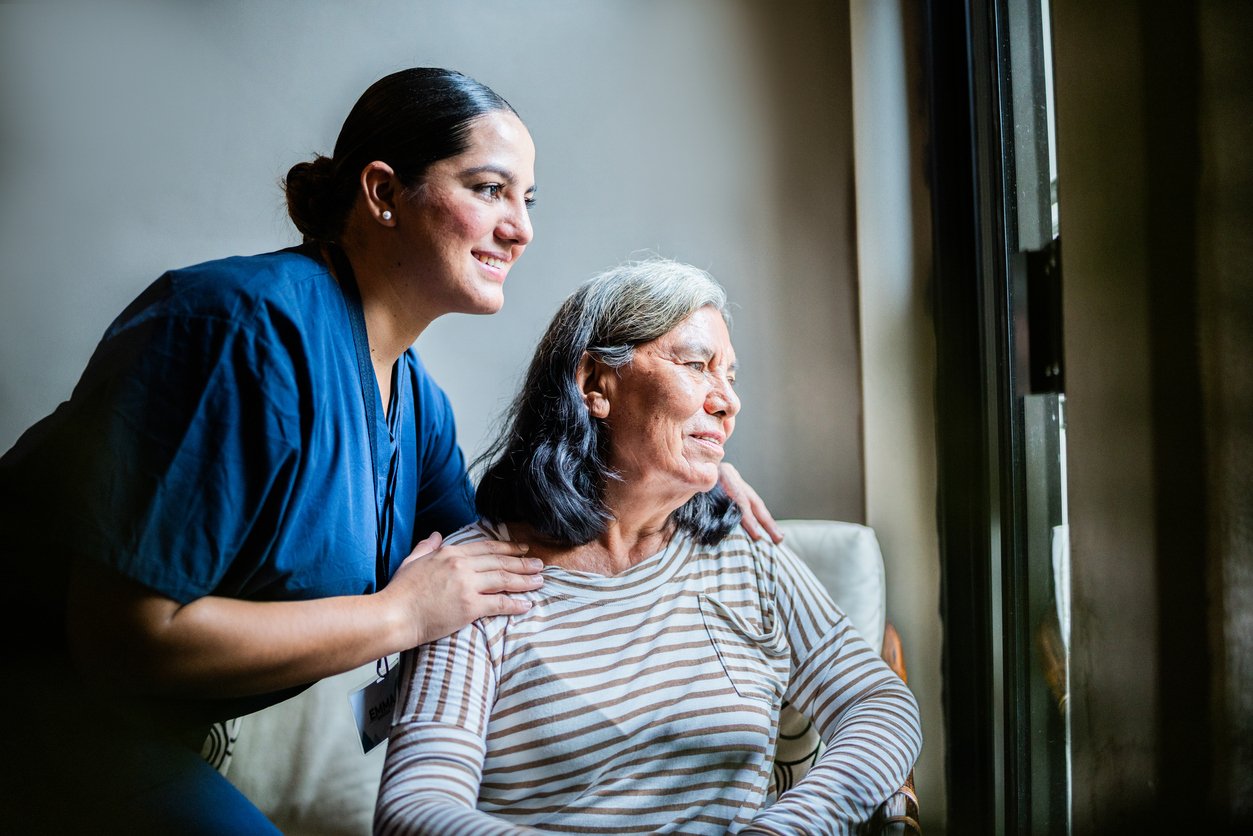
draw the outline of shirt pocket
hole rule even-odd
[[[739,696],[772,703],[781,700],[786,687],[790,666],[790,652],[777,619],[770,619],[772,629],[764,633],[756,629],[738,613],[716,599],[702,594],[699,599],[703,623],[725,673]]]

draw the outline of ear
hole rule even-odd
[[[608,417],[610,409],[608,378],[612,376],[612,370],[602,362],[595,359],[585,351],[580,361],[576,374],[576,382],[583,395],[583,399],[591,417],[601,419]]]
[[[395,226],[397,210],[396,204],[400,191],[400,185],[393,169],[387,164],[381,161],[372,161],[363,168],[360,175],[361,194],[368,212],[375,221],[384,226]],[[384,217],[384,211],[389,214]]]

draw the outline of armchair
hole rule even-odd
[[[281,831],[290,836],[370,834],[385,746],[363,756],[345,694],[374,677],[374,663],[323,681],[292,699],[215,730],[205,751],[231,781],[266,813]],[[886,618],[885,578],[882,555],[873,530],[863,525],[823,520],[790,520],[781,522],[788,546],[812,569],[861,634],[904,680],[899,636]],[[821,742],[805,718],[785,708],[774,774],[775,787],[780,793],[803,775],[819,754]],[[869,836],[919,836],[917,802],[911,774],[909,782],[880,808],[863,832]]]

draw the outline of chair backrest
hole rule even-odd
[[[843,521],[790,519],[779,522],[784,534],[784,545],[789,548],[812,570],[875,653],[881,653],[886,622],[886,583],[883,557],[874,529],[863,525]]]

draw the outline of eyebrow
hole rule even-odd
[[[461,173],[461,177],[471,177],[479,174],[488,173],[494,174],[506,181],[511,185],[515,184],[517,177],[513,172],[506,168],[493,164],[486,164],[464,169]],[[533,185],[525,191],[533,195],[537,193],[537,186]]]

